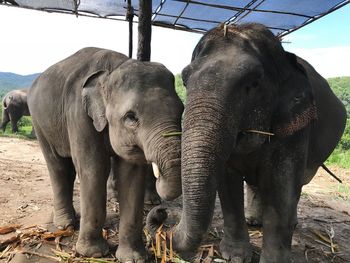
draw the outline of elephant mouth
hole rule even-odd
[[[246,154],[254,151],[267,141],[269,143],[271,139],[274,134],[269,132],[264,131],[260,129],[249,129],[245,130],[242,130],[237,134],[234,153],[242,153]]]
[[[119,154],[122,157],[126,160],[132,163],[139,164],[146,164],[147,162],[146,158],[143,151],[139,146],[135,145],[131,145],[131,146],[128,145],[123,147],[121,152],[119,152]],[[116,152],[117,154],[118,154],[118,152]]]

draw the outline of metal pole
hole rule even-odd
[[[126,19],[128,20],[129,24],[129,58],[132,58],[133,50],[133,19],[134,15],[133,8],[131,4],[131,0],[128,0],[127,3],[128,3],[127,8]]]
[[[138,37],[138,44],[137,59],[143,61],[150,61],[151,51],[151,32],[152,6],[152,0],[139,0],[139,10]]]

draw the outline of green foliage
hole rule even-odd
[[[31,116],[23,116],[18,122],[17,124],[19,128],[22,127],[29,127],[27,126],[31,127],[32,125],[32,121]]]
[[[11,130],[11,126],[12,125],[8,124],[4,133],[1,129],[0,132],[0,136],[3,137],[10,137],[26,139],[34,139],[33,135],[32,134],[32,125],[28,126],[25,126],[19,127],[19,130],[17,134],[13,134]]]
[[[177,74],[175,77],[175,85],[176,91],[183,103],[185,103],[186,99],[186,89],[183,84],[182,79],[180,74]]]
[[[350,169],[350,151],[347,151],[341,150],[338,148],[336,148],[329,158],[327,160],[325,163],[327,164],[325,165],[336,165],[346,169]]]
[[[335,164],[344,168],[350,168],[350,109],[350,77],[337,77],[335,78],[331,78],[327,80],[333,91],[336,95],[342,102],[346,108],[348,118],[347,121],[345,130],[341,139],[336,149],[328,159],[326,164]]]
[[[348,118],[347,121],[345,129],[342,137],[340,141],[337,146],[337,149],[344,151],[350,150],[350,118]]]
[[[342,77],[330,78],[327,80],[332,89],[338,98],[342,101],[346,108],[348,118],[350,118],[350,76],[346,77]]]

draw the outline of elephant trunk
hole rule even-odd
[[[157,191],[161,198],[165,200],[173,200],[181,195],[181,138],[179,135],[166,137],[166,134],[172,132],[181,131],[180,126],[172,123],[163,122],[155,128],[151,133],[147,135],[146,145],[144,148],[146,159],[151,162],[155,176],[157,177],[156,186]]]
[[[174,248],[185,258],[192,256],[192,252],[199,246],[203,236],[207,231],[210,225],[212,218],[214,209],[217,186],[217,177],[222,171],[225,162],[228,158],[229,148],[232,139],[224,135],[224,131],[227,130],[227,119],[220,99],[207,97],[202,100],[197,97],[194,101],[189,98],[186,107],[184,119],[184,126],[182,140],[182,156],[181,163],[183,202],[183,209],[180,222],[174,229]]]

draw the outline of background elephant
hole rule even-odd
[[[211,222],[216,191],[219,193],[224,219],[224,236],[220,244],[220,249],[223,256],[233,262],[250,262],[251,250],[247,228],[244,216],[243,195],[243,180],[259,189],[262,203],[264,236],[260,262],[289,262],[292,236],[296,220],[297,204],[299,200],[302,185],[310,181],[319,166],[324,162],[334,149],[343,132],[346,118],[345,108],[332,92],[326,81],[307,62],[284,50],[279,41],[265,26],[257,24],[244,24],[236,26],[221,26],[212,30],[202,37],[194,50],[191,64],[183,70],[182,77],[187,89],[187,101],[184,115],[182,141],[182,164],[183,209],[180,222],[173,230],[173,247],[185,257],[190,255],[199,245]]]
[[[21,89],[19,90],[13,90],[7,93],[4,97],[2,103],[3,103],[3,107],[2,120],[1,128],[4,132],[8,123],[11,122],[12,130],[13,133],[19,132],[18,131],[17,123],[22,116],[30,116],[27,103],[27,97],[28,89]]]
[[[119,244],[116,255],[120,261],[145,261],[145,248],[141,237],[146,164],[152,162],[157,178],[156,187],[160,197],[166,200],[174,199],[181,194],[180,155],[181,140],[178,136],[164,137],[164,133],[180,130],[183,105],[175,91],[173,75],[161,64],[132,60],[117,52],[96,48],[84,48],[66,59],[52,66],[40,75],[33,84],[28,95],[28,103],[39,142],[48,167],[54,196],[54,224],[62,228],[75,224],[75,213],[72,203],[73,184],[76,173],[80,179],[81,211],[80,231],[76,247],[78,253],[89,256],[102,256],[108,252],[108,245],[101,235],[106,213],[106,184],[111,166],[110,158],[113,157],[113,169],[117,174],[117,184],[120,209]]]

